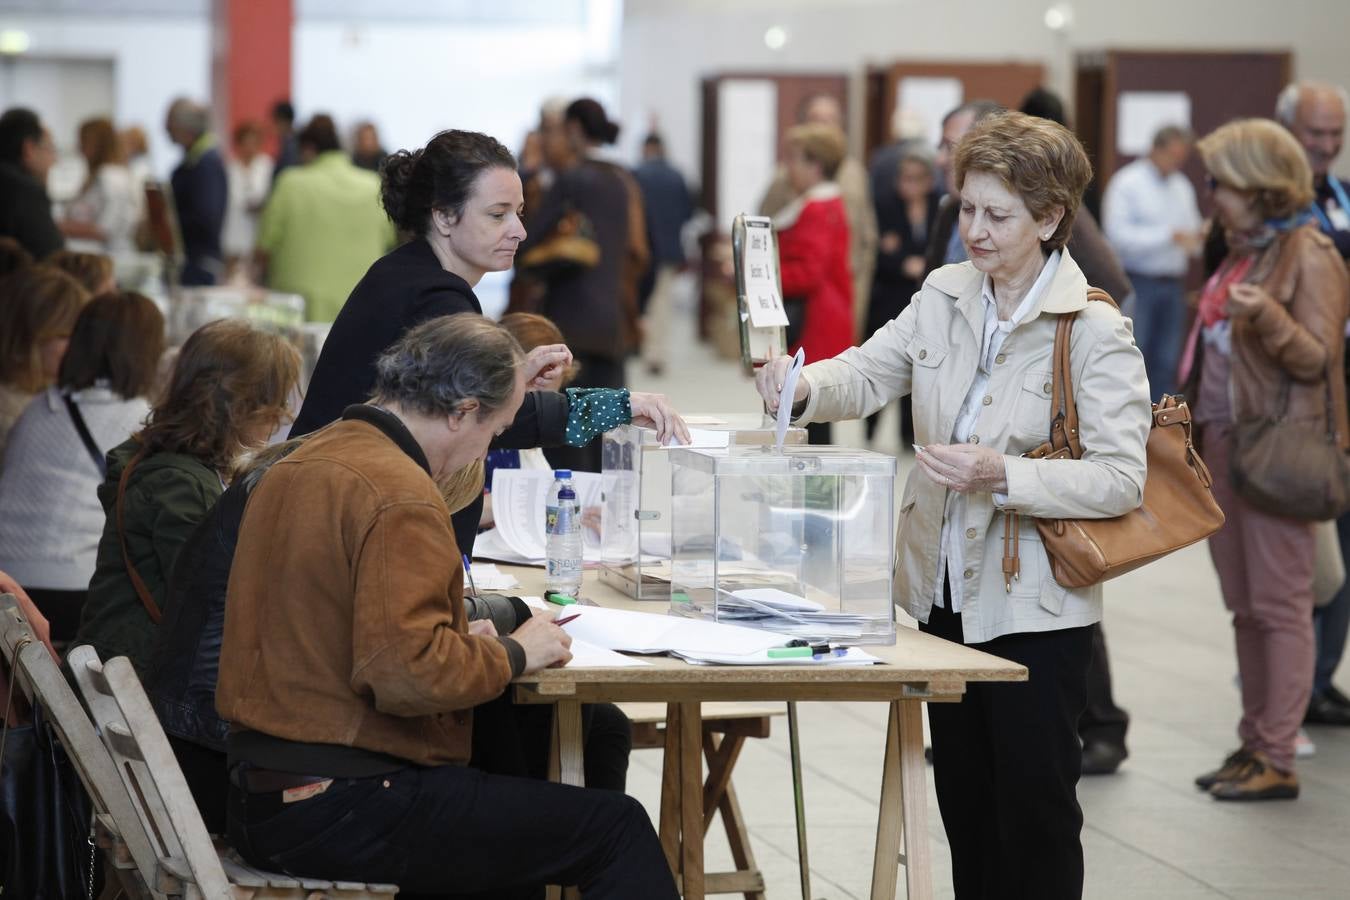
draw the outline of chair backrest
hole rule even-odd
[[[45,646],[34,635],[15,598],[7,594],[0,597],[0,650],[9,664],[12,676],[32,702],[42,706],[50,723],[68,754],[93,804],[96,814],[109,818],[131,857],[143,883],[148,887],[154,884],[156,856],[146,832],[116,771],[112,758],[100,740],[78,699]]]
[[[91,646],[74,647],[67,658],[108,750],[146,832],[154,836],[161,872],[196,888],[186,893],[213,900],[231,900],[235,895],[167,738],[128,657],[118,657],[102,664]]]

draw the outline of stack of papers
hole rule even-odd
[[[496,565],[486,562],[473,564],[470,570],[471,578],[466,577],[466,583],[471,581],[472,587],[481,592],[494,592],[507,591],[519,586],[518,580],[513,576],[498,569]]]
[[[783,635],[745,627],[677,616],[587,606],[567,608],[578,616],[562,628],[576,641],[612,651],[646,654],[668,654],[696,664],[749,665],[855,665],[879,663],[879,659],[856,648],[850,648],[844,656],[822,658],[798,657],[783,659],[770,659],[767,654],[768,649],[783,647],[786,642]],[[531,597],[526,602],[543,605]]]
[[[473,556],[513,564],[542,565],[546,558],[545,509],[548,495],[554,481],[553,472],[546,470],[512,469],[496,469],[493,474],[492,502],[495,527],[478,536],[475,541]],[[599,474],[574,471],[572,480],[584,515],[586,510],[601,507],[601,480]],[[583,561],[598,563],[601,558],[600,534],[597,530],[583,526]]]

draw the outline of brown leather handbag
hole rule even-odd
[[[1142,506],[1122,516],[1099,519],[1036,519],[1036,525],[1058,584],[1070,588],[1086,587],[1114,578],[1210,536],[1222,526],[1225,517],[1211,494],[1211,474],[1193,446],[1190,411],[1183,397],[1165,396],[1153,406],[1153,420],[1147,442],[1147,473]],[[1070,366],[1070,337],[1076,314],[1060,314],[1054,346],[1050,440],[1024,455],[1034,459],[1081,459],[1082,453]],[[1005,516],[1003,572],[1008,589],[1021,570],[1017,544],[1018,512],[1009,510]],[[1108,293],[1092,287],[1087,299],[1116,305]]]
[[[145,458],[146,450],[142,447],[127,464],[119,479],[115,507],[116,524],[126,571],[147,614],[153,623],[158,625],[163,617],[160,608],[132,562],[128,551],[125,532],[123,511],[125,494],[132,471]]]

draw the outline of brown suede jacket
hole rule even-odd
[[[397,417],[371,406],[357,406],[269,470],[247,502],[230,577],[215,705],[233,727],[311,745],[340,745],[425,765],[462,764],[471,756],[471,707],[497,697],[524,665],[524,650],[510,638],[467,636],[461,559],[448,514],[421,450]]]
[[[1345,265],[1331,240],[1310,223],[1293,230],[1265,249],[1246,280],[1265,289],[1272,298],[1251,318],[1232,323],[1232,386],[1235,421],[1278,413],[1286,383],[1289,391],[1288,405],[1281,411],[1288,419],[1319,420],[1326,416],[1329,386],[1332,421],[1342,447],[1350,446],[1343,366],[1345,324],[1350,307],[1350,286]],[[1199,361],[1192,369],[1198,375]]]

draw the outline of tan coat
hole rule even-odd
[[[835,179],[845,206],[850,234],[850,268],[853,278],[854,334],[862,334],[866,322],[878,246],[878,229],[868,173],[858,160],[849,155],[841,164]],[[780,168],[761,202],[761,215],[776,216],[798,196],[788,181],[785,169]]]
[[[220,714],[236,726],[289,740],[356,747],[427,765],[467,762],[471,748],[471,707],[500,695],[514,674],[505,639],[467,635],[463,597],[463,571],[448,512],[437,487],[423,467],[370,422],[346,420],[321,431],[271,469],[249,497],[230,577],[216,701]]]
[[[1256,263],[1247,281],[1261,285],[1272,297],[1253,318],[1232,323],[1232,386],[1235,417],[1268,416],[1277,411],[1294,420],[1319,420],[1325,416],[1328,402],[1328,373],[1334,427],[1343,447],[1350,446],[1350,431],[1347,427],[1343,363],[1344,331],[1350,294],[1345,267],[1331,239],[1311,224],[1295,229],[1272,245]],[[1287,408],[1279,410],[1286,383],[1290,388]]]
[[[1140,506],[1146,470],[1145,445],[1152,417],[1143,359],[1132,338],[1131,323],[1105,304],[1086,302],[1087,281],[1066,250],[1055,275],[1029,315],[1008,336],[998,357],[971,440],[1005,454],[1009,507],[1029,517],[1114,517]],[[812,391],[799,422],[860,418],[881,409],[895,397],[912,394],[918,443],[950,443],[957,416],[976,374],[983,331],[982,276],[970,262],[943,267],[931,274],[909,307],[862,346],[803,369]],[[966,518],[951,534],[966,542],[962,618],[966,642],[979,643],[1010,633],[1043,631],[1089,625],[1101,620],[1102,588],[1066,589],[1054,580],[1034,523],[1025,518],[1019,531],[1023,571],[1008,594],[1001,567],[1004,515],[989,493],[969,495]],[[895,599],[920,621],[927,621],[936,594],[941,590],[940,541],[948,493],[915,468],[908,477],[898,515]],[[1079,312],[1071,344],[1071,361],[1084,453],[1082,460],[1029,460],[1020,456],[1048,439],[1052,348],[1058,313]]]

